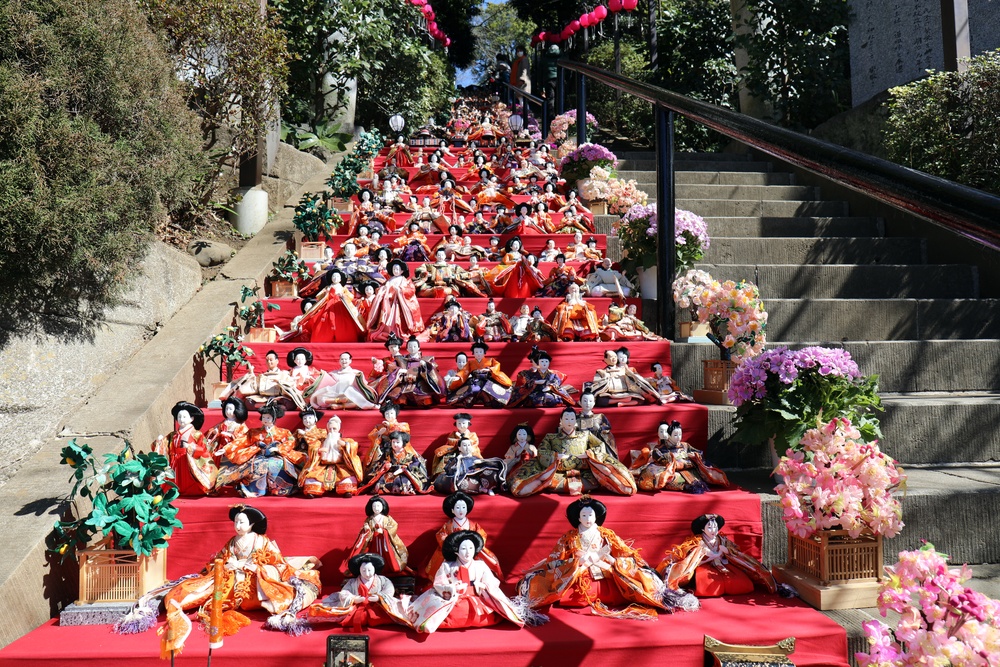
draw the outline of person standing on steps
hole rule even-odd
[[[524,44],[517,44],[515,58],[511,66],[510,79],[510,85],[523,91],[524,93],[531,94],[530,64]],[[520,105],[522,115],[524,112],[524,98],[519,96],[515,101],[515,105]]]

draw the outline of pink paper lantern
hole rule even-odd
[[[608,4],[607,6],[610,12],[615,13],[621,12],[623,8],[623,4],[622,0],[609,0]]]
[[[445,37],[444,44],[447,48],[448,47],[451,45],[451,41],[450,37]]]
[[[599,5],[595,7],[592,13],[598,20],[598,21],[602,21],[607,18],[608,14],[608,8],[603,5]]]
[[[599,24],[603,20],[598,17],[594,11],[589,14],[590,18],[591,26],[595,26]]]
[[[579,17],[579,22],[582,27],[589,27],[591,24],[591,19],[590,15],[585,13]]]
[[[623,7],[625,11],[630,12],[636,9],[639,0],[622,0]]]
[[[438,28],[438,26],[436,22],[431,21],[430,23],[429,21],[427,28],[428,30],[432,35],[437,32]]]
[[[579,20],[573,20],[568,26],[572,34],[578,32],[582,25]]]

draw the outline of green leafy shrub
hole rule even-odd
[[[620,98],[614,89],[602,85],[593,85],[588,88],[587,101],[588,111],[596,117],[602,127],[611,127],[625,136],[636,139],[651,139],[654,135],[652,105],[644,100],[623,93]],[[621,75],[641,81],[650,80],[648,49],[642,44],[623,39],[620,42]],[[614,72],[615,67],[613,39],[609,39],[602,42],[586,54],[586,63]]]
[[[186,107],[171,64],[138,8],[127,0],[13,0],[0,4],[0,128],[0,248],[0,306],[6,314],[0,328],[0,344],[12,333],[40,330],[61,336],[88,336],[109,306],[115,303],[139,264],[156,227],[192,201],[194,180],[208,170],[198,151],[198,121]]]
[[[968,69],[963,72],[937,72],[919,81],[892,89],[885,139],[890,159],[900,164],[984,190],[1000,194],[1000,110],[1000,50],[970,59]]]

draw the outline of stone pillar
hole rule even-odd
[[[767,107],[763,100],[756,97],[741,82],[739,91],[740,111],[745,114],[755,118],[764,118],[768,112]],[[736,37],[750,33],[751,12],[747,9],[745,0],[730,0],[733,32]],[[734,63],[738,71],[745,71],[749,66],[749,57],[745,49],[736,47],[734,51]]]

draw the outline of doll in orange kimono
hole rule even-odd
[[[376,553],[364,553],[349,558],[348,569],[353,577],[345,581],[341,590],[314,603],[309,607],[307,615],[310,623],[336,622],[348,630],[357,633],[369,627],[396,624],[411,628],[403,602],[395,596],[395,588],[390,579],[382,575],[385,565],[384,559]]]
[[[456,491],[445,498],[442,504],[443,511],[448,519],[434,535],[438,546],[423,570],[424,577],[432,581],[438,569],[444,561],[442,547],[447,537],[454,533],[465,530],[473,531],[480,535],[484,541],[488,538],[486,531],[476,522],[468,518],[474,506],[474,498],[462,491]],[[474,559],[484,562],[498,579],[503,580],[503,575],[497,558],[494,553],[484,546]]]
[[[313,429],[317,432],[310,438],[307,430],[298,437],[307,443],[307,459],[299,476],[298,484],[305,496],[318,497],[328,492],[332,492],[339,496],[351,497],[356,494],[364,479],[364,470],[358,454],[358,444],[354,439],[341,437],[342,420],[334,414],[329,420],[327,429]],[[315,412],[317,419],[322,418],[322,412]],[[307,418],[305,414],[302,419],[305,427]],[[324,434],[322,440],[318,437],[320,433]]]
[[[199,575],[184,579],[167,592],[164,602],[167,614],[166,624],[161,629],[161,658],[166,659],[181,652],[191,631],[191,621],[186,612],[198,608],[200,618],[207,622],[213,597],[221,597],[223,610],[221,626],[222,636],[231,635],[250,624],[250,619],[241,612],[262,609],[272,615],[267,622],[267,628],[292,631],[301,624],[294,617],[315,600],[321,587],[316,558],[311,558],[302,569],[295,569],[282,555],[276,543],[266,536],[268,519],[261,511],[251,506],[238,505],[228,510],[236,535],[227,542]],[[222,560],[224,569],[222,591],[215,590],[213,569],[215,559]]]
[[[660,422],[657,433],[658,441],[648,445],[641,450],[632,450],[630,470],[640,490],[649,491],[665,490],[699,494],[709,491],[709,484],[728,489],[731,485],[724,471],[705,462],[701,453],[682,440],[682,429],[679,421]]]
[[[454,390],[448,393],[447,403],[452,406],[469,407],[479,404],[488,408],[502,408],[506,406],[511,396],[512,380],[501,370],[499,361],[494,358],[487,358],[485,355],[490,346],[481,339],[477,339],[472,345],[473,359],[469,360],[465,368],[457,373],[460,383]]]
[[[657,568],[669,588],[677,589],[688,585],[697,597],[716,597],[724,595],[740,595],[752,593],[756,586],[772,594],[779,592],[779,588],[771,573],[758,561],[744,552],[731,540],[719,533],[725,522],[724,518],[716,514],[704,514],[693,520],[691,526],[693,537],[670,550]]]
[[[564,341],[592,341],[598,339],[600,332],[600,326],[595,307],[582,298],[579,285],[571,283],[567,289],[564,301],[558,305],[553,315],[552,325],[560,339]]]
[[[575,268],[566,264],[566,256],[560,252],[555,257],[556,266],[551,269],[548,277],[541,291],[541,296],[546,297],[565,297],[570,286],[574,284],[580,286],[584,284],[585,280],[577,276]]]
[[[431,261],[431,251],[427,244],[427,237],[421,230],[421,223],[411,219],[407,224],[407,231],[396,238],[395,243],[397,247],[394,251],[398,258],[405,262],[426,262]]]
[[[181,496],[205,495],[213,490],[218,471],[217,466],[205,438],[200,430],[204,423],[204,415],[201,409],[187,401],[179,401],[171,410],[174,422],[174,430],[165,437],[161,434],[153,444],[152,451],[167,457],[171,468],[174,472],[174,480]]]
[[[249,430],[245,436],[230,443],[223,452],[230,465],[221,469],[216,482],[216,488],[232,485],[236,485],[238,492],[245,497],[257,497],[265,495],[288,496],[297,488],[298,468],[305,460],[306,454],[295,449],[295,438],[289,430],[277,427],[274,423],[286,413],[282,406],[270,401],[259,410],[262,426]]]
[[[479,445],[479,436],[471,430],[472,417],[470,413],[460,412],[453,416],[455,430],[449,433],[446,444],[435,449],[430,470],[432,476],[436,476],[444,471],[444,458],[455,453],[458,449],[459,442],[463,439],[468,439],[472,443],[474,456],[482,457]]]
[[[627,542],[609,529],[603,527],[607,512],[606,506],[598,500],[585,495],[567,506],[566,515],[573,529],[563,535],[549,556],[529,570],[518,584],[518,593],[526,598],[530,608],[540,608],[555,604],[570,607],[590,607],[594,615],[639,620],[656,620],[657,611],[671,611],[671,607],[664,599],[666,587],[656,573]]]
[[[514,603],[500,590],[500,582],[484,561],[476,560],[486,544],[481,535],[471,530],[463,530],[448,535],[442,546],[443,562],[435,574],[432,587],[413,601],[409,615],[413,627],[420,633],[432,633],[439,629],[456,629],[492,626],[506,620],[522,628],[526,621],[515,608]]]
[[[422,333],[425,329],[416,295],[416,289],[409,277],[408,269],[405,263],[397,258],[387,264],[391,277],[378,289],[369,309],[367,326],[369,340],[375,342],[387,340],[391,333],[410,335]]]
[[[222,461],[224,448],[233,441],[246,435],[249,429],[245,422],[248,417],[248,411],[245,403],[237,397],[233,396],[226,399],[222,404],[223,420],[211,428],[205,435],[206,443],[216,462],[221,467],[229,461]]]
[[[348,572],[351,559],[365,553],[374,553],[381,557],[385,564],[385,573],[392,575],[412,575],[412,570],[407,566],[408,558],[408,549],[397,534],[398,524],[390,515],[389,502],[383,497],[375,495],[367,503],[365,509],[367,517],[349,554],[343,572]]]

